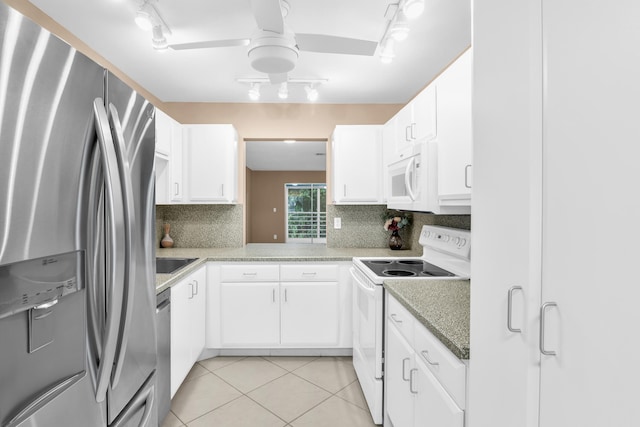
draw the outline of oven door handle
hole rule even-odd
[[[363,291],[368,294],[375,295],[375,287],[370,287],[365,283],[356,275],[355,269],[356,268],[352,267],[350,269],[350,273],[354,280],[357,284],[359,289]]]

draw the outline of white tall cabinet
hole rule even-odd
[[[471,345],[468,426],[514,427],[609,426],[625,427],[638,425],[637,407],[640,365],[627,357],[638,351],[637,327],[640,323],[640,289],[628,273],[640,254],[635,243],[640,236],[640,198],[635,181],[640,148],[640,127],[636,126],[640,111],[640,61],[635,53],[640,39],[640,3],[634,1],[531,0],[524,2],[489,0],[474,5],[474,197],[472,228],[474,234],[473,281],[471,289]]]

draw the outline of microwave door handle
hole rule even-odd
[[[411,181],[411,177],[414,175],[409,172],[413,169],[413,168],[415,164],[415,157],[412,157],[406,167],[404,175],[405,181],[405,186],[409,196],[412,201],[416,201],[416,196],[414,193]]]
[[[107,260],[111,261],[107,268],[107,281],[106,286],[109,292],[108,299],[105,330],[103,341],[96,388],[96,401],[101,403],[105,399],[113,367],[118,339],[123,296],[125,250],[122,246],[125,239],[125,210],[117,158],[106,112],[102,98],[96,98],[93,104],[95,123],[102,163],[105,186],[105,199],[106,214],[110,225],[105,228],[109,233],[105,239],[107,243]]]
[[[121,333],[117,348],[117,353],[115,367],[112,374],[111,381],[113,389],[117,386],[123,368],[128,339],[130,333],[135,287],[133,281],[136,277],[133,259],[135,252],[135,242],[133,236],[133,232],[135,220],[134,215],[133,188],[131,180],[130,166],[127,156],[127,150],[124,135],[118,113],[114,106],[110,103],[108,116],[114,139],[114,145],[118,160],[123,196],[125,219],[125,265],[124,270],[125,274],[123,296],[123,304],[124,316],[121,320]]]

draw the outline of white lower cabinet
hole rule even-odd
[[[395,427],[419,427],[426,426],[449,427],[464,427],[465,382],[465,365],[444,347],[425,327],[420,324],[392,297],[388,296],[387,302],[385,368],[386,419]]]
[[[206,274],[206,267],[202,267],[171,288],[171,398],[173,396],[204,349],[205,343]]]
[[[217,349],[342,348],[351,347],[351,285],[348,270],[349,262],[344,262],[344,266],[337,263],[289,263],[285,264],[264,262],[257,264],[231,263],[227,264],[211,263],[209,267],[209,281],[207,325],[207,348]]]

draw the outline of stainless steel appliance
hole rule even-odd
[[[418,242],[423,246],[423,255],[419,257],[396,258],[392,257],[354,258],[351,272],[353,279],[353,364],[374,422],[378,424],[383,424],[384,338],[384,298],[383,281],[391,279],[416,280],[450,280],[470,277],[470,232],[466,230],[424,225]]]
[[[157,339],[157,353],[158,357],[157,370],[156,385],[158,421],[160,425],[170,411],[171,401],[170,391],[171,341],[171,288],[168,288],[156,296],[156,311]]]
[[[6,5],[0,4],[0,272],[0,426],[156,426],[155,387],[156,351],[155,302],[154,132],[152,106],[135,92],[98,65]]]

